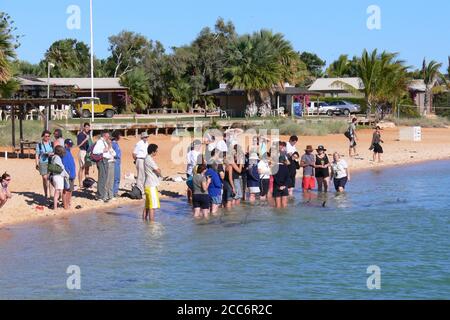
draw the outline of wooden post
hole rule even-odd
[[[15,150],[16,143],[15,140],[15,106],[12,106],[11,113],[12,129],[12,145]]]
[[[20,141],[20,153],[23,157],[24,153],[23,140],[23,117],[24,115],[22,107],[20,110],[19,117],[19,123]],[[25,106],[24,107],[25,109]]]

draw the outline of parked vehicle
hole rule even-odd
[[[307,110],[309,114],[317,114],[317,113],[321,114],[325,114],[329,116],[333,116],[334,114],[338,114],[341,112],[334,106],[329,105],[327,102],[318,101],[320,102],[315,101],[314,102],[310,102],[307,107]]]
[[[87,118],[91,117],[92,105],[91,101],[94,100],[94,116],[103,116],[107,118],[112,118],[116,113],[116,109],[112,105],[106,104],[102,104],[99,98],[81,97],[75,100],[73,111],[75,117]]]
[[[362,108],[358,105],[344,100],[337,100],[339,101],[330,102],[329,105],[336,107],[339,112],[344,115],[347,116],[351,114],[360,113]]]

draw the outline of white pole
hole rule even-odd
[[[94,70],[94,51],[93,30],[93,5],[92,0],[90,0],[90,54],[91,74],[91,112],[92,122],[94,122]]]

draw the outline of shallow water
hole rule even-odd
[[[34,224],[26,224],[0,231],[0,298],[53,299],[319,299],[450,299],[450,261],[449,246],[450,198],[448,188],[450,184],[450,163],[446,161],[358,174],[354,176],[346,195],[338,196],[334,194],[318,197],[307,203],[299,194],[286,212],[263,206],[245,206],[230,214],[208,222],[197,223],[192,220],[189,208],[181,201],[161,203],[163,207],[154,224],[143,223],[136,208],[124,208],[106,213],[81,215]],[[67,290],[66,284],[68,265],[78,265],[81,269],[81,290]],[[367,289],[367,268],[372,265],[381,267],[381,290]]]

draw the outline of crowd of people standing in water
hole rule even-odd
[[[329,159],[324,146],[320,145],[315,149],[309,144],[301,155],[297,148],[299,138],[295,136],[290,137],[289,141],[271,141],[265,136],[254,136],[250,145],[245,151],[234,136],[225,134],[222,138],[207,134],[203,141],[197,139],[193,142],[187,155],[187,187],[188,201],[192,204],[194,218],[207,218],[218,213],[219,208],[230,209],[244,201],[252,203],[258,200],[265,201],[277,208],[287,208],[289,197],[293,197],[298,169],[302,171],[301,187],[304,193],[309,193],[317,187],[319,192],[328,192],[331,180],[337,192],[344,192],[347,183],[350,179],[350,172],[347,162],[337,153],[333,153],[333,158]]]
[[[325,147],[320,145],[316,148],[310,145],[300,152],[297,148],[299,140],[297,136],[290,137],[289,141],[270,140],[268,136],[260,135],[252,136],[249,145],[244,147],[235,132],[222,135],[206,134],[204,138],[192,142],[187,151],[186,170],[187,197],[193,208],[194,218],[205,218],[217,214],[220,208],[230,209],[244,201],[252,203],[258,200],[267,202],[277,208],[286,208],[289,197],[293,197],[298,170],[302,172],[301,189],[306,194],[317,188],[318,192],[329,192],[331,183],[337,192],[344,192],[350,177],[350,171],[347,163],[336,151],[330,160]],[[64,139],[62,131],[57,129],[52,133],[46,129],[42,134],[41,140],[36,146],[36,168],[41,176],[45,199],[54,201],[50,205],[56,210],[60,201],[65,210],[71,208],[72,192],[78,188],[90,188],[97,182],[96,200],[103,202],[113,201],[119,197],[122,152],[119,143],[121,136],[120,132],[103,131],[96,142],[93,141],[89,122],[85,123],[77,136],[76,144],[70,139]],[[158,187],[163,176],[157,164],[158,145],[148,143],[149,135],[144,131],[132,154],[136,168],[136,188],[139,198],[145,197],[145,207],[143,211],[143,219],[154,220],[155,210],[160,208]],[[11,197],[9,186],[12,177],[5,172],[0,178],[0,209]],[[383,152],[380,128],[376,127],[370,148],[373,152],[373,161],[380,160]],[[355,156],[357,143],[356,122],[354,119],[345,134],[349,141],[349,157]],[[92,166],[97,166],[98,177],[96,182],[89,174]],[[72,152],[73,147],[78,148],[78,170]],[[78,186],[74,185],[78,178]]]

